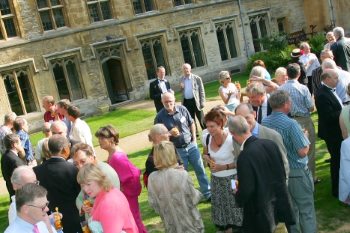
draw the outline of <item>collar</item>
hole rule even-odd
[[[192,79],[192,74],[188,75],[190,76],[184,76],[183,75],[184,79],[188,79],[188,80]]]
[[[170,113],[164,108],[167,113],[167,115],[170,115],[171,116],[178,112],[179,112],[179,108],[176,104],[174,107],[174,112],[172,113]]]
[[[296,80],[298,79],[291,79],[286,81],[289,83],[300,83]]]
[[[241,151],[243,151],[245,143],[251,136],[252,138],[252,135],[251,135],[245,139],[241,145],[240,150]]]
[[[260,123],[256,122],[254,127],[251,132],[253,136],[258,137],[259,131],[259,124]]]
[[[323,82],[320,83],[323,85],[333,92],[337,91],[336,90],[336,88],[329,87],[328,85]]]
[[[165,77],[164,79],[159,79],[157,76],[158,81],[162,81],[166,82],[166,81]]]
[[[15,220],[15,222],[19,223],[17,224],[21,226],[21,229],[26,231],[27,232],[26,230],[28,229],[28,232],[32,232],[34,227],[34,224],[32,224],[28,222],[23,219],[18,215],[17,216]]]

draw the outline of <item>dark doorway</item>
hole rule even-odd
[[[129,99],[128,94],[127,87],[122,67],[122,64],[120,60],[114,59],[110,59],[102,63],[102,67],[104,76],[105,77],[106,85],[108,92],[108,94],[112,104],[113,104],[125,101]]]

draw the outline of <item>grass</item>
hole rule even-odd
[[[315,205],[317,216],[318,229],[320,233],[350,233],[350,225],[348,220],[350,213],[350,207],[342,204],[337,200],[331,196],[331,190],[329,168],[329,164],[324,163],[324,159],[329,158],[324,142],[320,140],[317,140],[316,148],[317,164],[316,172],[317,176],[323,181],[315,186]],[[164,228],[160,218],[148,205],[147,190],[144,188],[139,198],[140,206],[144,223],[149,231],[153,233],[159,233],[164,232]],[[202,203],[198,205],[205,227],[205,232],[211,233],[216,232],[215,226],[211,222],[211,205],[207,203]],[[3,232],[8,224],[7,219],[8,198],[7,195],[0,197],[0,232]],[[144,171],[144,163],[151,148],[146,148],[146,149],[130,154],[129,157],[132,163]],[[194,182],[196,188],[199,188],[197,180],[193,171],[190,169],[190,174]],[[316,120],[317,115],[315,113],[312,119]],[[208,168],[206,173],[210,175]]]
[[[320,233],[350,233],[350,226],[349,222],[350,208],[342,204],[337,200],[331,196],[329,164],[324,163],[324,159],[329,158],[326,147],[324,142],[318,139],[316,145],[316,171],[317,177],[321,178],[322,182],[316,185],[315,190],[315,205],[317,217],[318,229]],[[94,133],[100,125],[111,124],[118,128],[122,136],[131,135],[138,132],[149,129],[153,122],[154,115],[154,111],[134,110],[121,108],[101,116],[91,117],[86,120]],[[144,188],[139,198],[140,206],[144,223],[149,231],[153,233],[164,232],[164,228],[160,218],[148,205],[147,190]],[[206,231],[209,233],[216,232],[215,226],[211,222],[211,206],[207,203],[201,203],[198,206],[202,216]],[[0,232],[3,232],[8,224],[7,221],[8,195],[0,197]],[[135,165],[144,171],[144,163],[151,148],[149,148],[130,154],[129,157]],[[210,83],[205,84],[206,96],[208,100],[218,99],[218,94],[219,82],[215,81]],[[246,83],[246,74],[234,75],[233,81],[240,81],[242,88]],[[41,133],[36,134],[30,136],[34,146],[37,140],[41,138]],[[190,174],[194,182],[196,188],[200,187],[193,171],[190,169]],[[313,114],[313,120],[317,125],[317,114]],[[182,97],[178,92],[176,95],[178,100]],[[207,175],[211,174],[207,168]]]

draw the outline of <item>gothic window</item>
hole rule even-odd
[[[286,21],[286,18],[280,18],[278,19],[277,20],[278,30],[280,34],[286,33],[286,29],[285,25]]]
[[[264,50],[263,46],[260,41],[263,38],[268,36],[267,26],[268,24],[268,19],[267,14],[260,14],[262,15],[258,15],[250,17],[249,18],[250,22],[250,26],[252,35],[255,52],[258,52]]]
[[[37,5],[41,20],[43,29],[44,31],[53,30],[62,27],[66,26],[65,12],[64,11],[63,0],[37,0]]]
[[[230,22],[219,23],[215,25],[216,29],[217,38],[219,46],[221,58],[223,60],[233,59],[231,58],[237,57],[237,50],[235,40],[235,35],[234,24],[232,21]]]
[[[21,68],[23,69],[14,70],[2,73],[2,76],[7,94],[11,109],[14,112],[18,115],[24,115],[28,113],[33,112],[37,110],[35,103],[33,92],[32,93],[33,88],[29,79],[29,74],[27,68]]]
[[[188,4],[192,3],[192,0],[174,0],[174,5],[176,6]]]
[[[155,38],[142,40],[140,42],[142,47],[142,51],[146,68],[148,79],[152,79],[156,77],[156,68],[163,65],[168,73],[169,71],[164,55],[164,52],[160,36],[159,38]]]
[[[59,95],[60,99],[70,99],[71,101],[83,98],[83,94],[80,83],[80,76],[77,68],[76,61],[75,57],[68,57],[70,58],[59,59],[51,61],[52,68],[55,80]]]
[[[135,14],[145,13],[146,12],[154,10],[154,7],[153,0],[133,0],[133,5]]]
[[[90,18],[91,22],[103,21],[104,20],[111,19],[112,17],[110,2],[109,0],[87,0],[87,2]]]
[[[16,21],[14,11],[12,7],[12,1],[5,0],[1,0],[0,3],[0,40],[5,40],[12,37],[16,37],[18,35]]]
[[[190,29],[192,30],[188,30],[179,32],[180,40],[184,58],[185,63],[189,63],[190,64],[192,68],[203,66],[205,65],[203,50],[202,42],[200,36],[200,30],[198,29]]]

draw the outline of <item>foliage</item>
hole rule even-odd
[[[318,33],[309,39],[308,43],[310,44],[311,50],[311,51],[317,55],[319,55],[322,50],[323,50],[325,42],[325,37],[324,33],[320,32],[322,33]]]

